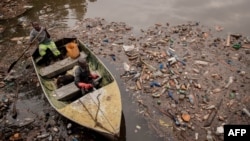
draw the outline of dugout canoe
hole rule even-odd
[[[51,51],[47,50],[46,56],[41,59],[37,48],[32,56],[32,62],[34,67],[42,89],[46,97],[53,108],[59,113],[63,116],[76,123],[80,125],[98,132],[104,135],[115,137],[119,136],[120,132],[121,121],[122,115],[122,108],[120,90],[116,80],[109,70],[104,64],[83,42],[76,38],[64,38],[55,42],[63,57],[60,58],[54,57]],[[71,75],[74,67],[77,66],[77,59],[80,57],[84,57],[89,64],[91,71],[98,74],[100,82],[98,88],[91,92],[83,96],[78,88],[75,86],[73,81],[59,88],[56,83],[59,76],[63,76],[71,72]],[[80,56],[76,59],[72,59],[66,55],[67,53],[65,48],[66,44],[72,42],[72,41],[76,42],[80,51]]]

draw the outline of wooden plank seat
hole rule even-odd
[[[81,93],[80,89],[76,86],[74,82],[72,82],[68,84],[63,86],[58,89],[57,88],[54,92],[54,94],[57,100],[69,100],[78,95],[81,95]],[[97,74],[99,77],[93,81],[97,82],[95,83],[100,83],[100,82],[102,78],[102,77],[99,72],[95,71],[93,73]]]
[[[57,100],[68,100],[76,96],[76,95],[80,95],[81,93],[79,88],[77,87],[76,86],[74,82],[71,82],[71,83],[59,88],[60,89],[56,89],[54,92],[55,95]]]
[[[42,77],[51,78],[72,68],[77,64],[77,60],[79,59],[72,59],[69,57],[68,57],[64,59],[54,63],[55,64],[50,65],[40,69],[39,73]],[[88,56],[83,52],[81,52],[79,57],[87,58],[86,57]]]

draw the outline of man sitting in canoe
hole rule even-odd
[[[31,23],[33,28],[30,33],[30,44],[34,43],[32,42],[36,37],[39,43],[39,53],[42,58],[46,53],[46,50],[49,48],[52,52],[54,55],[55,56],[59,56],[61,54],[59,50],[57,48],[54,42],[51,40],[50,35],[45,27],[41,27],[38,22],[33,22]]]
[[[82,94],[84,95],[89,92],[93,90],[93,89],[96,84],[95,85],[94,80],[98,78],[99,76],[95,74],[92,74],[90,71],[88,64],[85,59],[80,57],[78,60],[78,64],[79,66],[80,67],[76,68],[75,73],[75,79],[74,81],[76,86],[81,89]]]

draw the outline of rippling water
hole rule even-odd
[[[16,19],[8,20],[3,23],[9,27],[5,33],[4,37],[16,36],[22,34],[28,35],[28,31],[23,30],[15,25],[21,21],[30,21],[46,19],[50,19],[51,21],[63,23],[70,27],[74,26],[75,22],[84,18],[100,17],[109,21],[124,22],[133,27],[135,32],[153,25],[156,23],[169,23],[173,25],[185,23],[189,21],[197,21],[212,28],[215,26],[221,26],[225,29],[221,32],[225,34],[230,33],[239,33],[248,36],[250,35],[250,27],[249,29],[250,21],[250,7],[249,9],[250,1],[248,0],[236,0],[238,1],[228,0],[224,1],[220,0],[211,0],[207,1],[195,0],[159,0],[155,1],[149,0],[124,0],[126,1],[118,0],[63,0],[55,1],[47,0],[41,1],[37,0],[33,0],[34,8],[25,13],[24,15]]]
[[[238,32],[243,34],[250,35],[250,27],[249,29],[250,21],[250,7],[249,9],[250,1],[248,0],[236,0],[238,1],[230,0],[205,0],[159,0],[155,1],[151,0],[135,0],[137,1],[129,0],[122,1],[112,0],[101,0],[94,3],[89,3],[87,10],[86,17],[91,17],[100,16],[112,21],[123,21],[133,26],[137,29],[144,28],[151,25],[155,23],[164,23],[168,22],[171,24],[179,24],[183,23],[187,21],[198,21],[202,24],[210,26],[219,25],[223,27],[225,32]]]

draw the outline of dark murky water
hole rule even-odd
[[[23,16],[22,16],[17,19],[10,20],[4,23],[10,27],[3,37],[13,36],[22,34],[28,35],[28,32],[20,29],[15,25],[22,20],[33,21],[38,19],[42,20],[41,13],[46,12],[47,16],[53,14],[51,21],[63,23],[72,28],[77,21],[83,18],[101,17],[109,21],[124,22],[133,27],[135,31],[146,28],[156,23],[169,23],[173,25],[185,23],[188,21],[197,21],[212,28],[217,25],[224,27],[223,34],[232,33],[240,33],[249,36],[250,34],[250,27],[249,29],[250,21],[250,8],[249,10],[250,1],[246,0],[240,0],[236,1],[230,0],[224,1],[212,0],[208,1],[192,0],[187,1],[183,0],[160,0],[156,1],[146,0],[139,0],[135,1],[129,0],[124,1],[110,0],[88,0],[90,1],[82,0],[69,0],[51,1],[47,0],[41,1],[37,0],[33,0],[34,8],[29,11]],[[51,6],[50,12],[42,11],[43,7],[47,5]]]
[[[46,0],[41,1],[37,0],[33,0],[34,8],[28,11],[23,15],[17,18],[6,21],[3,24],[8,26],[1,39],[9,39],[16,36],[29,36],[29,31],[24,28],[21,28],[16,24],[25,21],[33,21],[45,19],[48,20],[46,15],[52,15],[53,18],[49,18],[50,23],[62,23],[69,27],[73,27],[77,21],[86,18],[100,17],[106,19],[107,21],[124,22],[133,27],[134,27],[135,33],[141,29],[146,28],[156,23],[169,23],[173,25],[185,23],[188,21],[197,21],[212,28],[216,25],[224,27],[222,34],[233,33],[241,33],[247,36],[250,36],[250,28],[248,27],[250,24],[250,8],[249,10],[250,0],[242,0],[234,1],[230,0],[224,1],[212,0],[208,1],[192,0],[187,1],[185,0],[160,0],[156,1],[148,0],[139,0],[135,1],[129,0],[122,1],[112,0],[91,0],[87,1],[83,0],[62,0],[58,1]],[[146,141],[161,140],[156,137],[148,130],[147,125],[138,115],[135,108],[136,104],[131,102],[131,99],[123,87],[121,88],[122,94],[123,110],[125,118],[126,138],[127,141],[142,140]],[[22,106],[28,105],[32,107],[36,107],[36,110],[46,107],[43,102],[36,100],[41,99],[36,97],[28,101],[23,99],[24,104],[18,104]],[[119,74],[116,74],[114,66],[111,71],[115,73],[115,76],[120,84],[122,83],[119,79]],[[48,11],[42,11],[43,7],[47,5],[51,7]],[[135,133],[137,124],[143,128],[136,133]],[[26,107],[21,109],[26,109],[33,110]],[[110,65],[107,61],[106,64]]]
[[[145,28],[156,23],[164,23],[168,22],[171,24],[181,24],[187,21],[198,21],[205,25],[211,26],[218,25],[224,27],[224,32],[236,32],[242,33],[248,35],[250,34],[250,29],[248,28],[250,24],[249,15],[250,10],[249,9],[250,1],[246,0],[241,0],[235,1],[231,0],[227,1],[217,0],[204,1],[196,0],[159,0],[155,1],[149,0],[139,0],[135,1],[129,0],[124,1],[106,0],[94,2],[89,4],[87,10],[86,17],[94,17],[96,16],[103,17],[108,20],[115,21],[123,21],[137,29]]]

